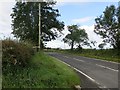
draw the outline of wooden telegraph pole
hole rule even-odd
[[[39,42],[38,48],[40,52],[41,46],[41,3],[39,3],[39,37],[38,41],[39,39],[38,44]]]

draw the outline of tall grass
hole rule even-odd
[[[75,50],[72,51],[68,49],[69,50],[47,50],[49,51],[56,52],[67,53],[76,55],[83,56],[87,57],[100,59],[110,61],[119,62],[120,64],[120,51],[116,49],[102,49],[98,50],[94,49],[89,49]]]
[[[72,69],[60,62],[56,59],[52,57],[48,56],[42,52],[38,53],[35,54],[32,44],[31,44],[27,42],[16,41],[8,39],[4,39],[6,40],[2,40],[2,48],[3,52],[2,63],[2,88],[70,88],[70,89],[75,85],[80,83],[79,77],[77,75]]]
[[[72,69],[60,62],[56,59],[52,57],[45,55],[47,54],[42,53],[38,53],[34,55],[30,61],[29,66],[30,67],[26,67],[22,68],[20,67],[15,70],[14,69],[14,73],[12,70],[13,70],[12,68],[8,68],[9,70],[10,71],[6,74],[3,74],[3,88],[67,88],[72,89],[73,86],[76,85],[80,84],[80,81],[78,76],[77,75]]]
[[[33,48],[32,50],[32,45],[26,43],[15,41],[8,39],[6,39],[2,41],[2,53],[3,53],[2,57],[3,55],[2,60],[3,67],[9,66],[13,65],[13,66],[17,65],[18,67],[18,65],[23,66],[27,65],[28,62],[29,64],[29,60],[34,53]]]
[[[84,49],[80,54],[80,55],[89,57],[94,58],[102,59],[105,60],[109,61],[120,62],[120,52],[118,50],[112,49],[96,50],[86,49]]]

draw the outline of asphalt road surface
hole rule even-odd
[[[80,76],[81,82],[81,87],[84,88],[95,88],[97,90],[97,88],[105,89],[110,90],[120,90],[118,81],[119,82],[118,78],[119,74],[118,66],[119,64],[117,63],[109,62],[101,60],[100,60],[89,58],[78,56],[71,55],[58,53],[54,52],[50,52],[48,53],[51,57],[52,56],[59,59],[61,61],[75,69]]]

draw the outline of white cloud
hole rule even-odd
[[[15,0],[0,0],[0,4],[2,2],[15,2]]]
[[[94,18],[95,17],[83,17],[85,18],[73,19],[72,22],[75,23],[83,23],[88,22]]]
[[[87,1],[89,0],[55,0],[58,2],[82,2]]]
[[[61,2],[119,2],[119,0],[56,0],[54,1]]]
[[[51,40],[53,41],[48,42],[46,46],[47,47],[56,48],[69,49],[70,48],[69,45],[63,42],[60,41],[62,40],[53,40],[55,41]]]
[[[65,26],[63,31],[61,32],[65,35],[63,35],[59,38],[58,38],[55,40],[53,40],[49,42],[48,41],[46,46],[48,47],[55,48],[69,49],[70,47],[70,46],[62,41],[63,39],[69,32],[67,28],[67,26]]]
[[[75,4],[79,2],[80,4],[80,2],[84,2],[88,0],[54,0],[57,1],[56,6],[57,7],[66,5],[71,4]]]
[[[77,3],[88,2],[119,2],[119,0],[56,0],[54,1],[58,1],[57,2],[56,6],[62,6],[68,4],[72,3],[71,4]]]
[[[70,46],[62,41],[62,40],[69,32],[67,28],[67,26],[65,26],[65,30],[63,31],[64,35],[62,37],[58,38],[55,40],[53,40],[49,42],[48,41],[46,46],[48,47],[55,48],[69,49],[70,49]],[[93,45],[93,49],[94,48],[98,48],[98,45],[102,43],[102,38],[98,35],[95,33],[94,32],[94,25],[89,26],[85,25],[84,26],[80,26],[81,29],[85,29],[87,34],[88,34],[88,37],[90,41],[96,41],[97,42],[95,47]],[[105,48],[109,48],[110,47],[109,43],[106,47],[105,45]],[[91,47],[83,46],[83,48],[89,48]],[[75,47],[76,47],[76,46],[75,45]]]
[[[88,37],[90,41],[96,41],[97,42],[95,48],[98,48],[98,45],[101,44],[103,39],[98,35],[94,32],[94,25],[89,26],[85,25],[80,27],[81,29],[85,29],[87,34],[88,34]],[[103,48],[110,48],[110,44],[108,44]],[[85,48],[86,48],[86,47],[85,46]]]
[[[14,7],[15,3],[16,2],[0,2],[0,16],[1,14],[0,21],[0,38],[3,38],[5,35],[5,37],[9,37],[12,31],[11,28],[11,19],[10,15],[12,12],[12,8]]]
[[[86,33],[88,34],[88,38],[92,41],[95,41],[99,43],[103,40],[100,38],[101,37],[97,35],[94,31],[94,25],[89,26],[85,25],[83,26],[82,26],[79,28],[85,29]]]

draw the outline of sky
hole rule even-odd
[[[105,0],[101,2],[101,0],[96,1],[94,0],[89,1],[89,2],[85,0],[84,1],[78,0],[58,0],[58,3],[52,8],[57,8],[59,11],[61,15],[58,19],[61,21],[62,21],[66,24],[65,25],[63,32],[65,34],[58,38],[56,40],[48,42],[46,46],[48,47],[57,48],[66,48],[64,49],[70,48],[69,45],[65,44],[64,43],[62,40],[69,32],[68,33],[67,26],[70,25],[77,24],[81,26],[79,27],[85,29],[88,35],[89,39],[89,40],[94,41],[98,42],[97,43],[95,47],[97,48],[97,46],[102,42],[102,38],[101,40],[100,36],[96,35],[93,31],[94,30],[95,18],[101,15],[105,9],[106,5],[107,6],[113,5],[118,6],[118,2],[115,0],[114,1],[114,2],[111,0],[106,0],[106,3]],[[6,0],[1,0],[0,3],[0,39],[4,39],[6,37],[12,37],[13,39],[13,35],[11,34],[12,30],[11,25],[12,24],[10,15],[12,12],[12,8],[14,7],[15,3],[15,1],[11,0],[9,2]],[[109,48],[109,45],[107,45],[106,48]],[[87,48],[86,46],[85,48]]]

